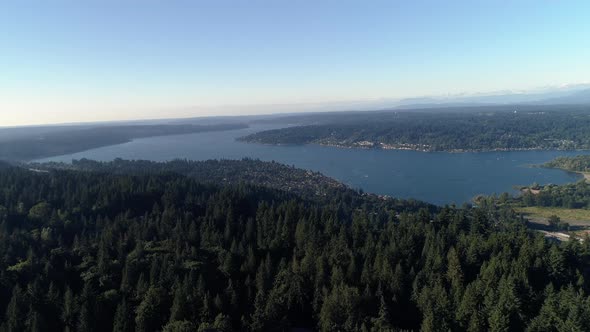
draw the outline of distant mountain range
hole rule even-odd
[[[515,91],[511,90],[485,93],[461,94],[438,96],[430,96],[406,98],[385,98],[365,100],[357,100],[309,103],[274,104],[258,105],[226,106],[217,108],[221,112],[231,111],[246,114],[257,114],[261,117],[265,118],[269,116],[296,115],[305,112],[363,111],[402,109],[435,108],[484,106],[503,105],[549,105],[558,104],[569,105],[590,104],[590,83],[578,84]]]
[[[590,104],[590,89],[585,89],[587,90],[578,91],[567,96],[555,97],[542,100],[540,101],[544,104]]]
[[[429,97],[409,98],[397,100],[393,107],[400,108],[426,108],[457,106],[475,106],[515,104],[542,105],[562,104],[569,105],[590,104],[590,84],[579,84],[570,86],[546,88],[527,91],[503,91],[495,93],[481,94],[477,94],[455,95],[439,97]]]

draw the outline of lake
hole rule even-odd
[[[301,168],[317,171],[341,181],[354,188],[362,188],[363,191],[403,198],[414,198],[437,204],[462,204],[478,194],[513,192],[513,185],[544,184],[550,183],[559,184],[580,180],[580,175],[559,170],[536,168],[527,166],[545,162],[558,156],[586,154],[590,151],[533,151],[458,153],[349,149],[313,145],[297,146],[275,146],[237,142],[235,138],[254,132],[277,127],[273,126],[253,126],[246,129],[138,139],[124,144],[109,146],[72,154],[42,159],[37,161],[66,161],[84,158],[106,161],[116,158],[162,161],[179,158],[196,160],[256,158],[268,161],[272,160]]]

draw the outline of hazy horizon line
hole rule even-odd
[[[221,118],[238,117],[287,115],[332,112],[381,111],[407,106],[411,109],[420,109],[420,105],[403,104],[404,101],[410,101],[420,99],[431,99],[431,103],[425,102],[425,105],[438,105],[442,107],[449,103],[462,98],[533,95],[561,91],[574,93],[581,90],[590,89],[590,82],[577,82],[542,86],[526,89],[513,89],[473,92],[452,93],[432,95],[420,95],[397,98],[393,97],[387,97],[345,100],[272,103],[238,104],[208,105],[199,105],[158,109],[163,111],[182,110],[192,111],[205,110],[213,111],[223,109],[230,112],[234,109],[249,109],[253,112],[218,114],[180,114],[171,116],[155,117],[140,117],[116,119],[88,120],[19,124],[4,126],[0,125],[0,129],[54,126],[69,126],[135,122],[147,122],[173,120],[182,120],[219,117]],[[488,106],[518,104],[523,102],[495,103],[490,102],[478,106]],[[277,107],[288,108],[281,111],[264,112],[263,108],[275,108]],[[391,103],[389,106],[383,105],[371,108],[369,104],[374,102]],[[310,109],[287,110],[294,107],[320,107],[320,109]],[[335,107],[338,109],[321,109],[323,107]],[[356,105],[362,108],[358,109],[349,109]],[[146,111],[154,108],[144,107]],[[465,102],[467,107],[469,102]]]

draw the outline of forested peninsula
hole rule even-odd
[[[551,168],[557,168],[573,172],[587,173],[590,172],[590,155],[580,155],[572,157],[559,157],[540,166]]]
[[[258,185],[289,192],[300,194],[306,197],[325,197],[340,192],[357,193],[354,190],[335,180],[320,173],[301,169],[274,162],[267,162],[255,159],[245,158],[241,160],[216,160],[196,161],[179,159],[166,162],[158,162],[143,160],[130,161],[117,158],[109,162],[100,162],[87,159],[74,160],[70,163],[58,163],[54,162],[25,164],[22,166],[40,171],[59,170],[74,170],[78,171],[125,175],[144,175],[168,173],[180,174],[194,179],[202,183],[229,185],[237,185],[244,183]]]
[[[590,149],[590,117],[585,109],[564,107],[560,108],[513,106],[509,109],[487,108],[474,108],[471,112],[452,110],[370,112],[345,116],[340,120],[336,115],[331,119],[326,115],[318,116],[318,123],[264,131],[245,136],[242,140],[247,142],[269,144],[316,144],[349,148],[369,148],[407,150],[460,152],[475,151],[544,150],[565,150]]]

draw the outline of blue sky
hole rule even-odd
[[[590,1],[345,1],[300,0],[280,1],[130,1],[23,1],[0,2],[0,126],[26,124],[228,114],[257,113],[256,106],[242,108],[235,105],[303,104],[522,89],[590,81]],[[272,111],[272,107],[260,107],[266,111]]]

